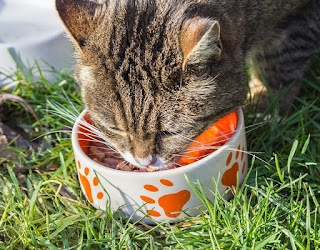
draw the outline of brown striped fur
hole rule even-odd
[[[76,46],[76,55],[75,76],[81,87],[83,100],[93,120],[108,140],[121,152],[130,152],[134,158],[148,158],[151,163],[158,156],[165,160],[166,166],[177,158],[179,153],[196,137],[221,116],[233,110],[244,102],[247,91],[247,80],[246,63],[248,59],[254,59],[255,73],[260,66],[273,90],[288,85],[293,81],[300,81],[306,64],[315,53],[320,53],[319,0],[268,0],[264,1],[238,0],[112,0],[99,4],[85,0],[56,0],[56,6],[60,17]]]

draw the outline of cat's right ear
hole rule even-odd
[[[56,9],[60,18],[66,29],[68,34],[69,34],[77,48],[81,50],[84,45],[91,34],[96,28],[98,23],[103,15],[106,6],[98,3],[87,0],[56,0]]]
[[[206,18],[195,17],[184,22],[182,26],[180,39],[181,43],[181,47],[183,55],[182,69],[185,70],[187,65],[190,64],[204,65],[212,58],[216,59],[220,59],[222,51],[222,44],[220,38],[220,26],[218,22],[214,20]]]

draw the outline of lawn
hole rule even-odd
[[[294,103],[293,110],[289,115],[279,118],[279,108],[277,98],[273,99],[269,108],[260,116],[255,115],[255,105],[251,104],[244,105],[247,134],[250,172],[245,182],[233,198],[227,202],[218,195],[213,202],[198,194],[205,208],[200,216],[187,218],[171,225],[166,222],[152,226],[126,220],[120,211],[112,212],[96,211],[86,200],[80,189],[70,139],[70,131],[73,121],[70,116],[67,120],[62,112],[64,108],[75,114],[84,108],[80,97],[79,90],[72,77],[63,72],[56,72],[56,82],[49,82],[43,76],[38,80],[31,79],[33,74],[18,68],[11,77],[13,83],[1,89],[1,93],[10,93],[25,99],[34,109],[39,121],[18,102],[8,100],[0,106],[0,121],[22,134],[7,143],[7,148],[0,148],[0,249],[35,249],[39,248],[60,249],[121,249],[271,249],[319,249],[320,241],[320,59],[317,59],[306,75],[301,93]],[[192,184],[196,191],[200,188],[197,184]]]

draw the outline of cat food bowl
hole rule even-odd
[[[192,183],[199,181],[205,194],[210,199],[214,199],[213,194],[216,190],[226,198],[231,196],[230,187],[237,185],[237,179],[240,185],[244,179],[247,172],[248,162],[246,152],[246,140],[243,114],[240,107],[236,112],[237,118],[237,126],[232,136],[223,146],[199,160],[190,164],[173,169],[151,172],[146,172],[124,171],[107,167],[93,160],[87,156],[91,136],[89,126],[85,125],[90,119],[85,109],[75,122],[72,133],[72,142],[77,168],[79,180],[81,188],[87,199],[95,208],[105,210],[110,207],[114,211],[120,208],[123,212],[129,216],[133,216],[134,219],[142,219],[145,223],[154,224],[154,221],[165,221],[174,222],[187,215],[196,216],[201,212],[194,207],[203,205],[201,201],[193,191],[187,181],[187,179]]]

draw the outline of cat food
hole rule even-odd
[[[197,161],[212,153],[228,141],[232,136],[237,126],[237,116],[236,111],[220,119],[198,137],[194,141],[185,151],[185,154],[172,166],[169,169],[175,168],[187,165]],[[148,167],[144,169],[139,168],[127,162],[122,158],[120,154],[101,142],[95,141],[91,141],[87,146],[87,150],[86,154],[94,161],[106,167],[118,170],[125,171],[143,172],[147,172],[160,171]]]
[[[112,168],[118,170],[124,171],[145,172],[150,172],[155,171],[150,168],[142,169],[140,169],[129,163],[123,160],[123,159],[119,153],[115,152],[112,150],[106,145],[100,142],[96,142],[94,141],[89,144],[88,149],[87,155],[94,161],[106,167]]]

